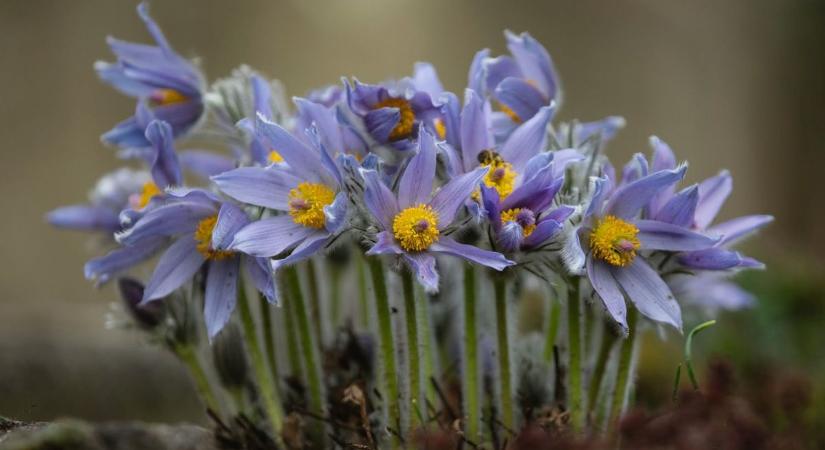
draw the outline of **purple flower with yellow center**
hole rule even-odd
[[[500,271],[513,264],[501,254],[458,242],[444,234],[444,230],[453,223],[459,210],[490,169],[486,167],[480,167],[452,179],[433,194],[433,184],[436,166],[436,150],[434,137],[424,129],[419,129],[417,154],[410,158],[399,180],[397,196],[385,185],[375,170],[360,170],[365,182],[364,201],[380,229],[376,236],[376,243],[368,250],[367,255],[393,254],[401,256],[415,274],[422,285],[430,292],[438,291],[439,277],[435,267],[435,254],[440,253],[459,257]]]
[[[352,84],[346,83],[347,102],[351,111],[361,118],[368,133],[380,144],[389,144],[401,151],[414,147],[413,138],[418,135],[418,129],[422,125],[435,132],[445,126],[441,114],[441,102],[434,100],[443,90],[433,67],[425,63],[417,63],[412,78],[405,78],[397,82],[378,85],[365,84],[354,79]]]
[[[231,243],[230,248],[260,257],[276,257],[291,249],[290,256],[275,262],[275,266],[292,263],[312,255],[326,245],[333,236],[340,232],[345,222],[347,198],[339,168],[328,154],[325,147],[318,141],[315,146],[310,146],[299,140],[282,127],[269,121],[259,114],[255,125],[257,136],[271,148],[277,148],[285,164],[266,167],[243,167],[213,177],[213,181],[223,193],[242,202],[284,213],[250,223],[238,232]]]
[[[117,59],[116,63],[97,62],[94,67],[101,79],[126,95],[137,98],[139,102],[151,108],[154,117],[167,122],[171,125],[175,137],[182,135],[194,126],[202,117],[204,110],[202,95],[204,88],[204,81],[202,75],[194,65],[174,51],[155,22],[149,17],[147,4],[143,3],[138,6],[138,13],[155,41],[156,45],[135,44],[109,37],[107,41]],[[148,123],[139,113],[114,126],[112,130],[104,134],[102,138],[105,142],[122,147],[146,147],[150,145],[145,138],[144,131]]]
[[[680,252],[700,250],[712,247],[719,240],[670,223],[644,218],[643,210],[656,195],[672,186],[684,177],[686,166],[681,166],[675,169],[657,171],[623,184],[608,193],[609,183],[605,178],[596,180],[593,187],[593,196],[584,216],[584,221],[577,237],[581,239],[580,251],[584,251],[587,277],[612,318],[623,327],[627,329],[625,294],[641,314],[655,321],[672,325],[680,330],[682,325],[681,310],[670,289],[657,272],[646,260],[650,251]]]
[[[505,30],[507,46],[511,54],[491,58],[489,49],[480,50],[475,56],[470,68],[468,86],[482,96],[491,96],[498,103],[500,111],[493,114],[494,128],[497,136],[504,136],[513,130],[517,124],[528,121],[543,108],[552,104],[561,105],[561,92],[558,78],[552,61],[546,49],[526,32],[519,35]]]

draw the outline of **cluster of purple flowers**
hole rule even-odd
[[[209,86],[198,65],[176,53],[142,5],[137,9],[155,42],[149,45],[108,39],[116,62],[95,64],[100,79],[137,100],[135,114],[102,135],[102,140],[136,163],[100,179],[87,204],[57,208],[47,218],[57,227],[95,231],[111,237],[111,251],[86,263],[85,276],[101,284],[159,256],[142,297],[144,305],[190,285],[198,273],[203,281],[203,314],[210,339],[217,335],[232,317],[242,279],[248,279],[269,302],[279,303],[278,270],[342,246],[392,262],[391,266],[410,271],[429,294],[439,291],[439,272],[457,265],[439,263],[444,255],[517,277],[551,273],[587,286],[614,323],[627,330],[628,308],[635,308],[645,319],[682,329],[682,308],[701,297],[703,307],[728,308],[749,304],[749,297],[726,279],[740,269],[761,267],[760,263],[730,248],[772,220],[768,215],[745,216],[717,224],[713,221],[732,188],[731,176],[725,171],[700,183],[679,188],[687,169],[662,140],[651,137],[652,160],[638,153],[618,174],[604,153],[605,145],[625,123],[617,116],[590,123],[554,123],[554,115],[561,105],[561,86],[548,52],[528,34],[505,33],[509,54],[493,57],[485,49],[473,57],[463,98],[444,89],[433,66],[418,62],[411,77],[372,85],[353,79],[293,99],[293,109],[283,99],[280,85],[245,67]],[[190,137],[206,138],[226,154],[177,149]]]

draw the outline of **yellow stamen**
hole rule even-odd
[[[225,259],[233,255],[233,251],[221,250],[216,250],[212,248],[212,234],[217,221],[217,215],[201,220],[198,224],[194,234],[194,238],[197,243],[196,249],[208,260],[216,261]]]
[[[609,215],[599,220],[590,234],[590,245],[591,253],[596,257],[612,265],[623,267],[631,263],[635,258],[640,247],[640,242],[637,236],[639,231],[636,226],[615,216]]]
[[[325,216],[323,208],[334,202],[335,192],[324,184],[303,182],[289,192],[289,213],[295,222],[306,227],[320,229],[325,226]]]
[[[479,155],[479,161],[482,166],[490,167],[482,181],[488,187],[494,188],[498,193],[501,201],[510,195],[514,189],[515,178],[517,174],[513,169],[512,164],[505,161],[496,153],[490,150],[484,150]]]
[[[446,125],[442,119],[438,118],[434,119],[434,124],[435,130],[439,139],[444,140],[446,137],[446,131],[447,133]]]
[[[518,222],[517,217],[520,212],[521,212],[521,208],[515,208],[506,210],[501,213],[501,221],[504,223],[513,222],[521,226],[523,231],[523,236],[526,238],[532,234],[536,227],[535,223],[524,225]]]
[[[393,235],[403,249],[406,251],[416,252],[426,250],[431,245],[439,239],[439,231],[437,227],[438,215],[430,206],[424,204],[420,204],[405,209],[395,216],[393,223]]]
[[[520,117],[510,108],[507,106],[503,104],[499,103],[499,108],[501,112],[502,112],[506,115],[515,123],[521,123],[522,121]]]
[[[394,108],[398,108],[400,116],[397,124],[390,133],[389,137],[390,141],[396,141],[404,139],[408,137],[412,134],[415,118],[415,114],[410,104],[407,100],[400,98],[389,98],[374,105],[373,109],[377,109],[387,107]]]
[[[142,209],[146,207],[152,198],[161,194],[162,192],[160,188],[152,181],[149,181],[143,184],[142,190],[139,197],[138,204],[138,209]]]
[[[178,91],[173,89],[158,89],[151,98],[155,101],[155,103],[162,106],[171,104],[180,103],[188,100],[188,97],[187,97]]]
[[[269,153],[267,158],[269,162],[275,164],[280,163],[284,161],[283,157],[277,151],[273,150]]]

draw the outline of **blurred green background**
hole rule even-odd
[[[793,368],[816,382],[816,395],[822,405],[825,370],[825,239],[822,170],[825,165],[825,25],[825,3],[818,1],[575,1],[339,1],[199,1],[153,2],[151,11],[181,54],[202,58],[204,70],[212,80],[244,62],[284,82],[291,96],[351,75],[373,82],[409,74],[415,60],[434,62],[446,87],[461,93],[472,54],[484,46],[503,53],[502,30],[528,31],[548,48],[560,72],[566,100],[559,118],[591,120],[613,114],[623,115],[629,124],[610,147],[615,162],[621,163],[636,151],[648,152],[647,137],[655,133],[670,143],[679,157],[690,160],[689,181],[696,181],[727,167],[735,176],[735,189],[722,218],[754,212],[775,214],[777,221],[746,248],[770,264],[767,272],[750,274],[742,280],[759,296],[760,306],[753,311],[722,315],[719,325],[697,339],[696,362],[700,368],[710,354],[732,359],[745,377],[768,367]],[[97,136],[133,111],[134,104],[100,83],[91,69],[94,60],[112,58],[104,42],[105,35],[145,42],[149,39],[130,1],[94,0],[81,1],[3,0],[0,4],[0,211],[0,231],[0,414],[25,419],[47,420],[63,414],[95,419],[203,420],[183,370],[173,359],[132,333],[104,330],[104,316],[116,294],[110,286],[96,291],[82,276],[82,264],[99,251],[86,235],[49,229],[42,218],[46,210],[82,200],[99,175],[118,166],[113,149],[102,147]],[[678,355],[681,338],[671,335],[669,343],[650,338],[642,365],[640,399],[651,406],[667,400]]]

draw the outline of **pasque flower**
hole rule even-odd
[[[379,229],[375,244],[367,251],[368,255],[392,254],[401,256],[417,276],[420,283],[429,291],[437,291],[439,278],[435,265],[435,254],[440,253],[459,257],[500,271],[513,264],[501,254],[458,242],[442,232],[453,223],[459,210],[490,169],[486,167],[480,167],[452,179],[433,194],[433,184],[436,167],[436,146],[434,137],[422,127],[417,138],[417,153],[410,158],[399,180],[397,194],[392,192],[383,182],[375,170],[361,170],[365,185],[364,200]]]
[[[191,129],[202,117],[204,110],[202,95],[204,88],[203,76],[195,66],[172,49],[159,27],[150,17],[146,3],[141,3],[138,7],[138,13],[155,41],[155,45],[135,44],[109,37],[107,41],[117,59],[116,63],[97,62],[94,67],[100,78],[124,94],[138,99],[138,103],[142,103],[152,109],[154,118],[166,121],[172,126],[173,135],[177,137]],[[101,137],[105,142],[122,147],[145,147],[150,145],[143,134],[148,122],[144,115],[136,114],[117,125]]]

